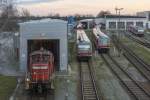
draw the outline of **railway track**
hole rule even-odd
[[[79,62],[80,72],[80,80],[81,90],[82,100],[100,100],[99,96],[98,95],[96,84],[93,72],[90,64],[88,63],[90,62]]]
[[[117,77],[120,81],[126,88],[131,96],[133,98],[137,100],[150,100],[150,94],[145,91],[145,90],[137,81],[133,79],[131,75],[122,68],[110,55],[105,54],[101,55],[101,56],[108,66]]]
[[[148,41],[150,41],[150,34],[146,33],[144,36],[144,38]]]
[[[43,93],[38,93],[31,91],[28,93],[28,100],[54,100],[54,95],[52,94],[55,94],[51,92],[53,91],[47,90]]]
[[[42,96],[38,95],[36,96],[34,95],[33,97],[33,95],[29,97],[29,100],[48,100],[47,97],[48,96]]]
[[[132,65],[134,65],[134,68],[135,66],[137,70],[150,82],[150,65],[143,61],[143,59],[142,59],[135,54],[132,50],[123,44],[115,37],[113,37],[113,41],[116,46],[118,49],[121,48],[122,48],[123,52],[124,51],[123,55],[129,60]]]
[[[125,36],[134,41],[148,48],[150,48],[150,41],[146,40],[148,39],[136,37],[127,33],[126,32]]]

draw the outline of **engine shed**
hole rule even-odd
[[[146,17],[140,16],[139,16],[131,15],[133,16],[129,15],[104,15],[98,18],[95,18],[94,20],[96,24],[101,24],[101,27],[103,27],[107,30],[118,30],[116,29],[122,30],[126,30],[130,25],[137,26],[144,28],[146,28],[146,21],[147,23]]]
[[[29,54],[32,52],[41,48],[43,48],[52,52],[54,56],[55,68],[56,71],[67,71],[68,61],[68,57],[67,40],[67,22],[62,20],[54,19],[44,19],[40,20],[32,21],[21,23],[20,24],[20,53],[19,57],[20,61],[20,71],[25,72],[28,70],[29,64]]]

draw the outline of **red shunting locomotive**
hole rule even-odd
[[[36,88],[37,89],[41,91],[44,88],[51,88],[52,83],[54,76],[54,58],[53,54],[50,51],[42,49],[40,50],[35,51],[31,53],[30,52],[29,63],[28,73],[27,71],[25,82],[26,80],[26,88],[27,90]]]

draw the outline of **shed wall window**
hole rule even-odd
[[[118,22],[118,29],[125,29],[125,22]]]
[[[134,24],[133,22],[127,22],[126,26],[127,28],[131,25],[135,25]]]
[[[109,28],[112,29],[116,29],[116,22],[109,22]]]
[[[136,26],[143,27],[143,22],[136,22]]]

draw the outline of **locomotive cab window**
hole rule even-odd
[[[90,49],[90,45],[80,45],[79,44],[78,49],[83,50],[89,50]]]
[[[49,62],[48,59],[51,58],[47,55],[33,55],[32,58],[32,63],[48,63]]]
[[[59,49],[60,43],[59,45],[60,41],[58,40],[48,40],[46,39],[42,40],[38,40],[34,39],[36,40],[28,40],[28,58],[29,56],[32,52],[42,49],[40,48],[43,48],[44,52],[45,53],[37,53],[37,52],[31,55],[33,56],[32,58],[34,63],[38,63],[42,62],[42,63],[46,62],[44,63],[48,62],[47,59],[51,59],[54,55],[54,59],[53,57],[55,67],[54,67],[56,71],[59,71],[60,70],[59,66],[60,68],[60,47]],[[28,70],[29,68],[29,63],[30,65],[29,57],[28,59]],[[50,54],[46,51],[50,51],[53,55]],[[37,58],[38,58],[40,59],[34,59],[37,55]],[[43,58],[40,58],[41,56]]]

